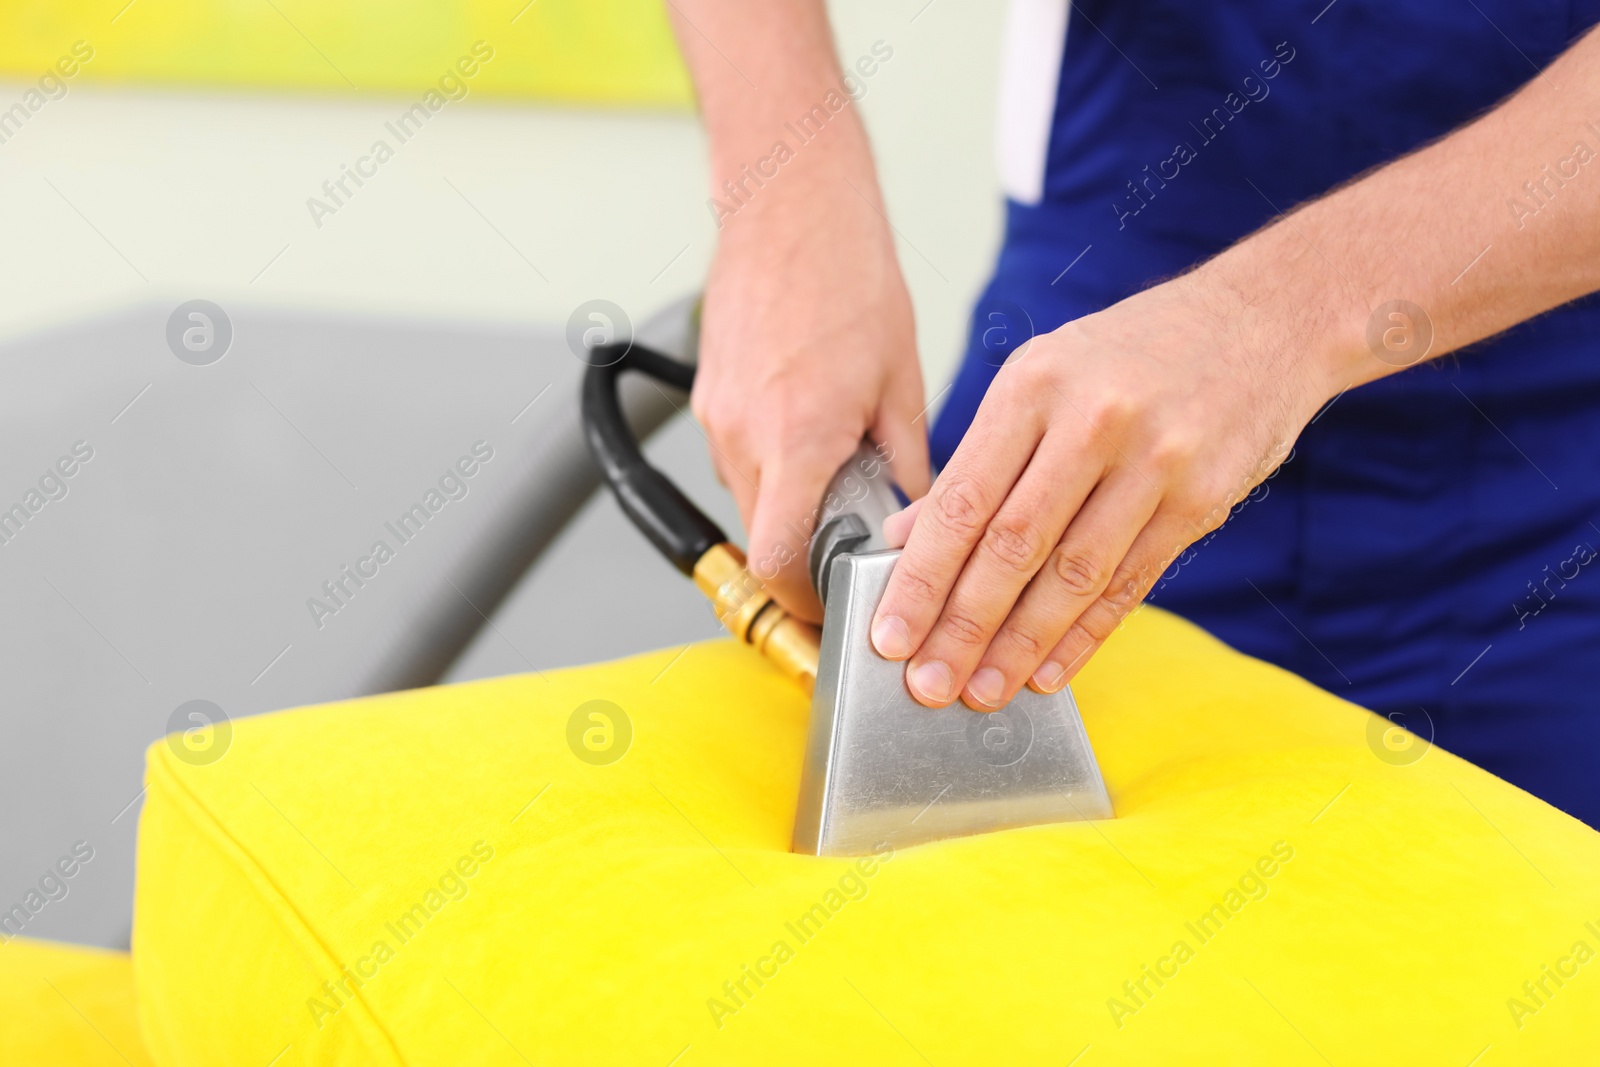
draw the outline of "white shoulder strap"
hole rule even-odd
[[[1011,199],[1030,205],[1041,200],[1071,0],[1011,0],[1004,31],[997,129],[997,160],[1001,186]]]

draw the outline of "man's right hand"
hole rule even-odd
[[[748,532],[750,567],[790,612],[820,622],[820,606],[806,576],[806,553],[827,484],[865,436],[892,451],[891,472],[907,495],[919,498],[929,486],[924,394],[911,311],[865,135],[854,101],[824,115],[827,121],[802,142],[792,127],[833,93],[846,96],[821,0],[675,0],[670,11],[696,85],[710,143],[712,195],[720,200],[718,246],[705,294],[693,408],[706,432],[719,477],[735,496]],[[746,176],[781,140],[788,150],[780,164],[765,163],[760,183]],[[726,180],[741,184],[737,199],[723,186]]]
[[[707,432],[717,472],[737,501],[749,535],[750,566],[786,608],[811,621],[820,621],[820,607],[806,577],[807,545],[827,483],[865,436],[892,450],[891,468],[904,491],[916,498],[927,491],[929,480],[922,379],[917,358],[911,307],[887,225],[863,195],[877,196],[875,186],[858,191],[842,177],[780,172],[737,216],[726,219],[705,296],[693,409]]]

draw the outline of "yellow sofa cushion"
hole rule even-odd
[[[132,967],[127,953],[13,937],[0,943],[0,1064],[17,1067],[145,1067],[151,1062],[143,1048],[136,1014]]]
[[[788,853],[808,707],[796,689],[747,649],[716,641],[604,665],[384,696],[240,721],[224,758],[194,767],[161,743],[150,750],[136,911],[135,962],[147,1040],[157,1063],[564,1064],[976,1063],[1485,1064],[1576,1062],[1593,1053],[1600,996],[1600,835],[1446,752],[1384,732],[1384,722],[1284,672],[1237,654],[1183,621],[1146,609],[1109,643],[1075,687],[1120,817],[1113,821],[1045,826],[921,846],[856,862]]]

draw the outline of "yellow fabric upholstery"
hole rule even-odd
[[[0,1063],[10,1067],[146,1067],[150,1062],[139,1035],[132,970],[128,954],[17,938],[0,945]]]
[[[1046,1064],[1469,1064],[1549,1064],[1593,1057],[1600,994],[1600,835],[1539,801],[1437,749],[1397,766],[1374,717],[1281,671],[1236,654],[1184,622],[1150,609],[1135,615],[1082,676],[1076,690],[1120,818],[940,842],[856,862],[788,853],[808,703],[748,649],[717,641],[599,666],[386,696],[240,721],[224,759],[196,768],[153,746],[142,826],[134,956],[147,1041],[158,1064],[556,1064]],[[594,720],[592,701],[608,701],[625,714]]]

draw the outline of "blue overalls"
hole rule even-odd
[[[1600,828],[1600,303],[1591,298],[1558,309],[1490,341],[1347,392],[1315,418],[1280,471],[1237,507],[1224,529],[1180,558],[1157,585],[1150,602],[1188,617],[1229,643],[1384,715]],[[1600,16],[1597,0],[1206,0],[1078,0],[1070,15],[1038,203],[1008,202],[1005,239],[992,280],[976,305],[966,355],[931,435],[936,464],[948,461],[1001,362],[1021,340],[1107,306],[1220,251],[1296,204],[1458,127],[1533,78]],[[1398,754],[1375,742],[1374,757],[1401,763],[1426,751]],[[1497,270],[1492,248],[1470,269]],[[1583,131],[1589,149],[1600,152],[1600,136]]]

